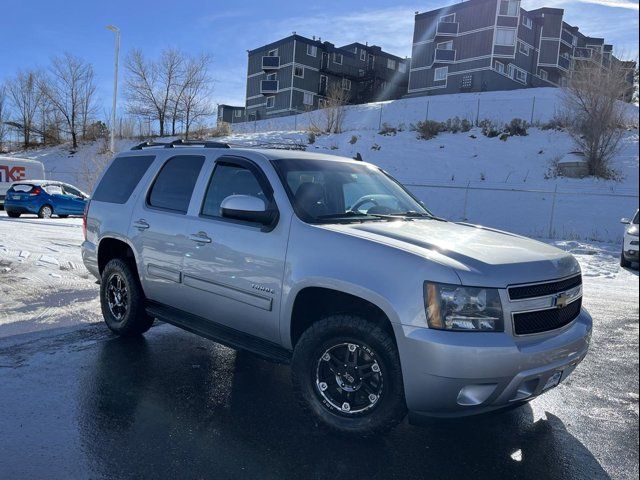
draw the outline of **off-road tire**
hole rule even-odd
[[[621,267],[625,268],[629,268],[632,266],[632,262],[626,259],[624,253],[624,248],[623,246],[623,250],[621,253],[620,259],[620,263]]]
[[[302,408],[315,417],[319,426],[331,432],[354,437],[368,437],[385,433],[402,421],[406,414],[406,407],[401,367],[396,345],[391,335],[375,324],[357,316],[347,315],[332,315],[312,324],[302,335],[296,345],[292,360],[292,381],[295,395]],[[359,415],[350,417],[332,406],[323,398],[319,388],[317,375],[319,360],[327,349],[342,343],[358,344],[370,348],[379,364],[383,379],[382,390],[376,404],[367,411]]]
[[[104,268],[101,276],[100,295],[102,313],[105,321],[110,330],[121,336],[136,336],[142,334],[151,328],[154,318],[145,313],[145,297],[137,275],[128,263],[118,258],[109,261]],[[117,318],[109,304],[109,289],[113,280],[117,280],[118,277],[126,290],[126,298],[123,302],[124,311],[118,311],[122,318]]]

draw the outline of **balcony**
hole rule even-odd
[[[459,22],[439,22],[437,26],[436,32],[436,36],[457,36],[459,29]]]
[[[434,63],[447,63],[455,61],[456,51],[452,49],[436,49],[435,54]]]
[[[263,71],[276,70],[280,68],[280,57],[278,56],[263,56],[262,59],[262,67]]]
[[[571,46],[573,45],[573,41],[574,39],[573,35],[566,31],[567,30],[562,30],[562,32],[561,37],[562,41]]]
[[[574,49],[574,58],[579,59],[591,59],[593,55],[593,50],[589,48],[585,48],[579,47]]]
[[[276,80],[262,80],[260,87],[260,93],[263,95],[274,95],[278,92],[279,82]]]
[[[568,58],[560,56],[558,59],[558,65],[562,68],[566,70],[570,70],[571,68],[571,60]]]

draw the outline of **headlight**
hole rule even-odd
[[[639,229],[638,225],[631,225],[627,230],[627,234],[634,236],[639,236]]]
[[[500,332],[504,330],[503,313],[498,290],[424,282],[424,294],[427,318],[429,327],[436,329],[460,331],[485,331]]]

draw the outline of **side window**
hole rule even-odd
[[[78,197],[82,197],[82,196],[81,192],[76,189],[66,185],[64,185],[63,188],[65,194],[74,196]]]
[[[181,213],[186,213],[189,205],[194,188],[204,162],[204,156],[196,156],[182,155],[170,158],[162,167],[148,195],[148,204],[152,207],[169,210]]]
[[[111,164],[93,193],[92,199],[96,201],[123,204],[127,202],[131,194],[155,158],[155,156],[132,156],[130,157],[117,157]]]
[[[260,198],[268,205],[269,200],[265,194],[256,177],[249,169],[236,165],[221,163],[216,166],[207,189],[201,211],[202,215],[213,217],[221,217],[220,208],[222,201],[227,197],[233,195],[247,195]]]

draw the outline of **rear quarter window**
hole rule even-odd
[[[156,156],[133,156],[129,157],[117,157],[111,164],[93,193],[92,199],[96,201],[112,203],[123,204],[127,202],[133,191],[154,160]]]

